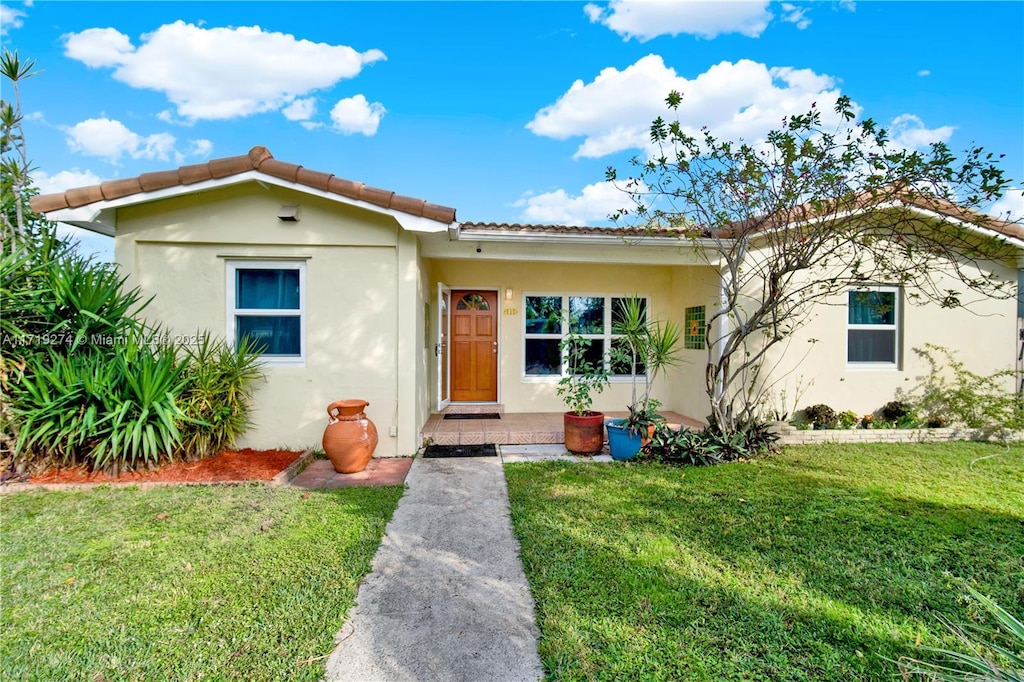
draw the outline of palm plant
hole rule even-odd
[[[632,390],[627,425],[631,432],[645,433],[648,425],[659,420],[657,411],[662,404],[650,396],[655,379],[667,369],[679,364],[682,333],[680,326],[675,321],[654,319],[649,317],[645,300],[635,295],[620,300],[613,312],[613,334],[616,338],[612,350],[612,362],[619,367],[625,367],[630,373]],[[642,388],[638,396],[638,379],[642,375]]]

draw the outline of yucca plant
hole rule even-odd
[[[257,381],[263,377],[258,346],[248,337],[243,337],[236,348],[232,348],[222,339],[213,340],[208,334],[197,333],[198,343],[194,346],[184,346],[184,383],[179,403],[184,416],[179,425],[182,432],[181,451],[184,458],[195,458],[213,455],[225,448],[232,447],[235,441],[251,424],[250,416],[251,404]]]
[[[650,396],[654,380],[665,370],[678,364],[680,360],[679,347],[682,337],[681,327],[672,320],[650,319],[645,300],[636,295],[623,299],[614,312],[612,330],[615,339],[611,355],[613,364],[628,369],[632,380],[632,394],[627,425],[630,430],[646,436],[648,425],[657,421],[654,417],[661,404]],[[637,394],[638,376],[642,376],[643,386],[641,395]]]
[[[995,623],[995,627],[972,626],[960,627],[945,621],[947,627],[964,646],[964,651],[927,647],[923,650],[936,654],[941,662],[930,663],[909,659],[901,659],[900,666],[903,679],[918,679],[939,682],[1024,682],[1024,623],[992,600],[972,588],[968,588],[972,597],[981,605]]]
[[[151,342],[151,337],[135,332],[128,335],[109,353],[92,350],[63,355],[51,349],[37,358],[44,360],[12,384],[10,409],[19,427],[15,456],[33,453],[54,458],[63,466],[82,464],[111,472],[154,464],[172,456],[182,438],[177,425],[184,416],[175,400],[183,385],[183,365],[176,358],[172,347]]]

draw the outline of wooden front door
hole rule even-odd
[[[477,291],[453,291],[450,298],[452,302],[450,324],[451,398],[452,402],[493,402],[497,400],[497,297],[495,292]]]

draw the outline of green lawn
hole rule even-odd
[[[791,680],[898,680],[894,658],[925,655],[915,645],[956,645],[935,618],[940,614],[961,623],[973,613],[962,599],[965,580],[1018,614],[1024,607],[1024,448],[962,443],[945,445],[841,445],[792,447],[771,458],[708,468],[670,468],[653,465],[514,464],[506,466],[514,525],[521,543],[525,568],[537,605],[542,659],[552,679]],[[977,457],[999,452],[1001,456],[968,465]]]
[[[354,600],[358,581],[365,573],[402,492],[402,487],[349,489],[308,493],[289,489],[247,486],[241,487],[106,488],[72,492],[29,492],[1,496],[0,567],[3,582],[0,591],[0,678],[23,680],[319,680],[335,635]]]

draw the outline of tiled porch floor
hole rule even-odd
[[[443,413],[431,415],[421,430],[421,438],[440,445],[469,445],[491,443],[502,445],[507,444],[549,444],[564,443],[563,416],[562,412],[546,412],[510,413],[504,412],[498,420],[445,420]],[[704,424],[696,420],[674,412],[661,412],[670,423],[680,423],[691,428],[703,428]],[[622,418],[628,414],[624,411],[606,412],[607,419]]]

